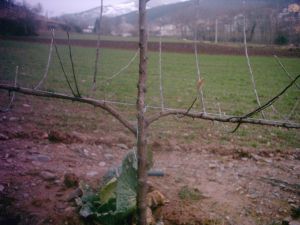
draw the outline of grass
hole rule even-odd
[[[179,190],[178,195],[181,200],[184,200],[193,202],[198,201],[202,198],[203,198],[203,196],[201,192],[196,188],[191,188],[187,186],[184,186]]]
[[[207,112],[218,113],[219,109],[216,103],[220,103],[221,110],[229,115],[241,115],[257,107],[245,59],[243,56],[200,55],[201,73],[205,80],[203,90]],[[98,79],[98,89],[95,94],[95,98],[104,98],[114,101],[136,103],[136,87],[138,75],[138,58],[122,73],[110,82],[106,80],[120,70],[134,55],[136,51],[109,49],[101,49]],[[13,81],[15,68],[19,65],[19,86],[32,87],[38,83],[43,74],[48,55],[49,46],[38,44],[9,41],[0,41],[0,80]],[[163,87],[166,107],[187,109],[196,96],[196,71],[194,55],[189,54],[163,53],[162,58]],[[291,81],[277,64],[274,58],[256,56],[251,58],[258,91],[262,104],[283,89]],[[88,95],[91,89],[95,54],[95,49],[77,47],[73,47],[73,56],[78,77],[80,89],[83,95]],[[158,53],[149,52],[147,105],[160,107],[158,63]],[[53,51],[53,59],[50,67],[48,79],[44,86],[45,90],[71,93],[68,89],[56,56]],[[299,96],[299,89],[293,87],[273,105],[282,115],[286,115],[290,112]],[[295,131],[286,132],[277,130],[276,137],[286,141],[293,146],[300,146],[299,132]],[[179,124],[171,120],[165,120],[164,126],[173,127],[182,127],[186,129],[198,129],[207,130],[207,124],[184,122]],[[290,73],[294,76],[300,73],[300,60],[296,58],[281,58],[282,62]],[[67,73],[71,77],[71,67],[66,46],[58,46]],[[253,139],[252,135],[256,135],[257,130],[264,130],[264,128],[256,128],[249,130],[242,128],[238,135],[242,140]],[[266,112],[267,117],[278,120],[282,118],[269,109]],[[300,122],[299,105],[290,119]],[[220,141],[231,140],[232,136],[225,134],[220,134]],[[266,140],[272,138],[271,131],[262,131]],[[194,105],[194,110],[202,110],[198,102]],[[249,143],[250,146],[257,145],[256,141]],[[184,139],[195,139],[197,133],[189,138]],[[133,120],[135,115],[131,112],[130,116]],[[133,112],[134,106],[129,109]],[[226,125],[228,130],[231,127]]]
[[[71,33],[70,37],[71,39],[86,40],[96,40],[98,39],[98,35],[96,34],[90,33],[92,34],[86,33]],[[109,36],[101,35],[101,40],[118,41],[138,41],[138,37],[129,37],[113,36]],[[166,42],[192,42],[188,40],[183,40],[179,38],[175,37],[163,37],[163,41]],[[55,34],[56,38],[59,39],[67,39],[67,37],[66,32],[61,31],[57,31]],[[49,32],[45,32],[39,34],[38,38],[51,38],[51,33]],[[155,42],[159,41],[159,37],[150,37],[148,41]]]

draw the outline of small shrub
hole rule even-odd
[[[288,44],[289,40],[288,39],[285,35],[278,35],[275,39],[275,44],[280,45],[284,45]]]

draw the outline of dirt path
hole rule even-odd
[[[274,55],[290,57],[300,57],[300,49],[291,47],[292,48],[282,48],[271,46],[267,47],[249,47],[249,54],[253,56],[253,55],[264,56],[272,56]],[[198,48],[201,54],[224,55],[244,55],[244,50],[242,46],[239,48],[226,45],[217,45],[211,44],[199,43]],[[193,43],[173,43],[167,42],[162,44],[162,51],[166,52],[187,53],[194,54],[194,47]],[[107,48],[124,49],[136,50],[138,47],[138,43],[131,41],[115,41],[101,40],[101,47]],[[46,38],[22,37],[1,37],[4,39],[18,41],[23,41],[37,43],[48,44],[52,41]],[[95,48],[97,45],[97,40],[78,40],[74,39],[70,41],[71,45],[75,46]],[[158,51],[159,47],[157,42],[149,42],[148,47],[150,51]],[[55,43],[62,45],[67,45],[68,41],[64,39],[57,39]]]
[[[22,225],[49,224],[83,224],[78,215],[74,199],[78,194],[75,187],[68,188],[65,184],[66,174],[73,174],[76,180],[88,183],[95,187],[99,184],[102,177],[109,169],[119,165],[123,157],[136,141],[111,118],[101,113],[96,115],[93,108],[48,100],[45,104],[43,100],[19,96],[13,110],[0,116],[0,224],[18,224]],[[201,140],[187,144],[175,139],[165,140],[149,140],[154,152],[155,161],[154,168],[164,170],[165,176],[161,177],[151,177],[150,182],[168,198],[169,202],[163,209],[164,224],[242,224],[248,225],[257,224],[280,224],[287,217],[291,215],[291,209],[299,207],[300,201],[300,152],[299,148],[280,151],[269,149],[257,149],[238,146],[233,143],[228,145],[208,144],[203,145]],[[196,190],[200,195],[199,199],[186,199],[178,196],[185,186],[189,190]],[[76,111],[76,115],[84,116],[85,122],[75,120],[67,121],[64,114],[65,110],[69,112]],[[97,123],[98,127],[90,130],[89,123]],[[41,107],[45,111],[38,111]]]

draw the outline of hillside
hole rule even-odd
[[[193,39],[195,31],[197,29],[197,39],[202,40],[213,41],[215,38],[215,33],[216,19],[218,24],[218,40],[228,42],[241,41],[242,37],[243,23],[243,13],[247,18],[247,33],[249,41],[260,43],[274,43],[278,39],[285,42],[299,43],[300,22],[300,12],[291,12],[287,9],[290,4],[298,2],[297,0],[249,0],[245,2],[241,0],[212,0],[208,1],[200,0],[190,0],[171,4],[167,4],[148,8],[148,18],[150,35],[155,36],[174,36],[186,39]],[[104,7],[104,17],[102,25],[102,34],[108,35],[129,36],[135,36],[137,32],[138,17],[135,4],[130,5],[122,5]],[[81,13],[65,15],[61,17],[64,21],[70,21],[77,24],[83,28],[94,25],[95,21],[99,15],[99,8],[95,8]],[[154,6],[159,3],[155,2]]]
[[[200,0],[191,0],[189,1],[155,7],[148,10],[148,18],[149,22],[154,22],[166,18],[170,21],[174,21],[174,18],[181,14],[190,15],[194,15],[196,2],[200,3],[199,4],[199,10],[198,10],[200,18],[212,18],[221,17],[227,16],[232,13],[238,13],[242,12],[244,7],[242,0],[212,0],[208,1]],[[298,2],[295,0],[253,0],[249,1],[246,1],[246,11],[257,10],[262,11],[267,8],[271,8],[275,10],[279,10],[285,7],[291,3]],[[126,19],[126,21],[130,23],[134,23],[137,19],[137,12],[130,12],[130,13],[123,15],[118,16]]]

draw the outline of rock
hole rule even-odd
[[[44,132],[40,135],[41,140],[42,139],[48,139],[48,133]]]
[[[87,158],[89,155],[89,151],[87,149],[83,149],[83,153]]]
[[[31,163],[36,166],[39,167],[43,164],[41,162],[35,161],[33,160]]]
[[[82,190],[79,188],[76,189],[70,193],[66,199],[67,202],[72,201],[79,197],[81,197],[83,194]]]
[[[87,172],[86,176],[91,177],[93,177],[99,174],[98,173],[97,171],[89,171],[91,172]]]
[[[259,197],[258,194],[254,193],[246,195],[248,198],[255,199]]]
[[[262,157],[258,155],[252,153],[251,156],[254,160],[258,161],[261,160]]]
[[[116,146],[122,149],[127,150],[128,150],[128,146],[122,143],[118,144],[116,144]]]
[[[66,173],[64,176],[64,182],[65,186],[69,188],[74,187],[78,187],[79,182],[79,178],[73,173]]]
[[[298,221],[292,220],[294,221],[290,221],[289,224],[290,225],[300,225],[300,221]]]
[[[217,165],[213,163],[211,163],[208,165],[210,169],[218,168],[217,167]]]
[[[108,160],[111,160],[115,157],[111,154],[107,153],[108,154],[104,154],[104,158]]]
[[[42,162],[47,162],[51,161],[51,158],[49,156],[45,155],[34,155],[36,156],[32,156],[31,159],[35,161]]]
[[[9,138],[9,137],[1,133],[0,134],[0,140],[8,140]]]
[[[72,213],[76,211],[76,208],[74,207],[67,207],[64,211],[67,213]]]
[[[29,196],[29,194],[27,193],[23,193],[23,198],[28,198]]]
[[[107,166],[106,165],[106,163],[102,161],[101,163],[100,161],[98,165],[101,167]]]
[[[19,120],[19,118],[15,117],[11,117],[10,116],[9,121],[14,122]]]
[[[50,172],[46,171],[42,171],[40,174],[40,175],[44,180],[49,181],[53,181],[58,177],[56,175]]]
[[[0,185],[0,192],[3,192],[5,188],[3,185]]]
[[[157,225],[164,225],[164,222],[162,221],[160,221],[155,224]]]
[[[263,161],[267,163],[272,163],[274,161],[272,159],[264,158],[263,157]]]
[[[29,108],[32,107],[28,104],[23,104],[22,106],[26,108]]]
[[[288,202],[289,204],[296,203],[296,200],[291,198],[288,198]]]
[[[285,218],[284,218],[281,223],[283,225],[289,225],[291,218],[289,217]]]

